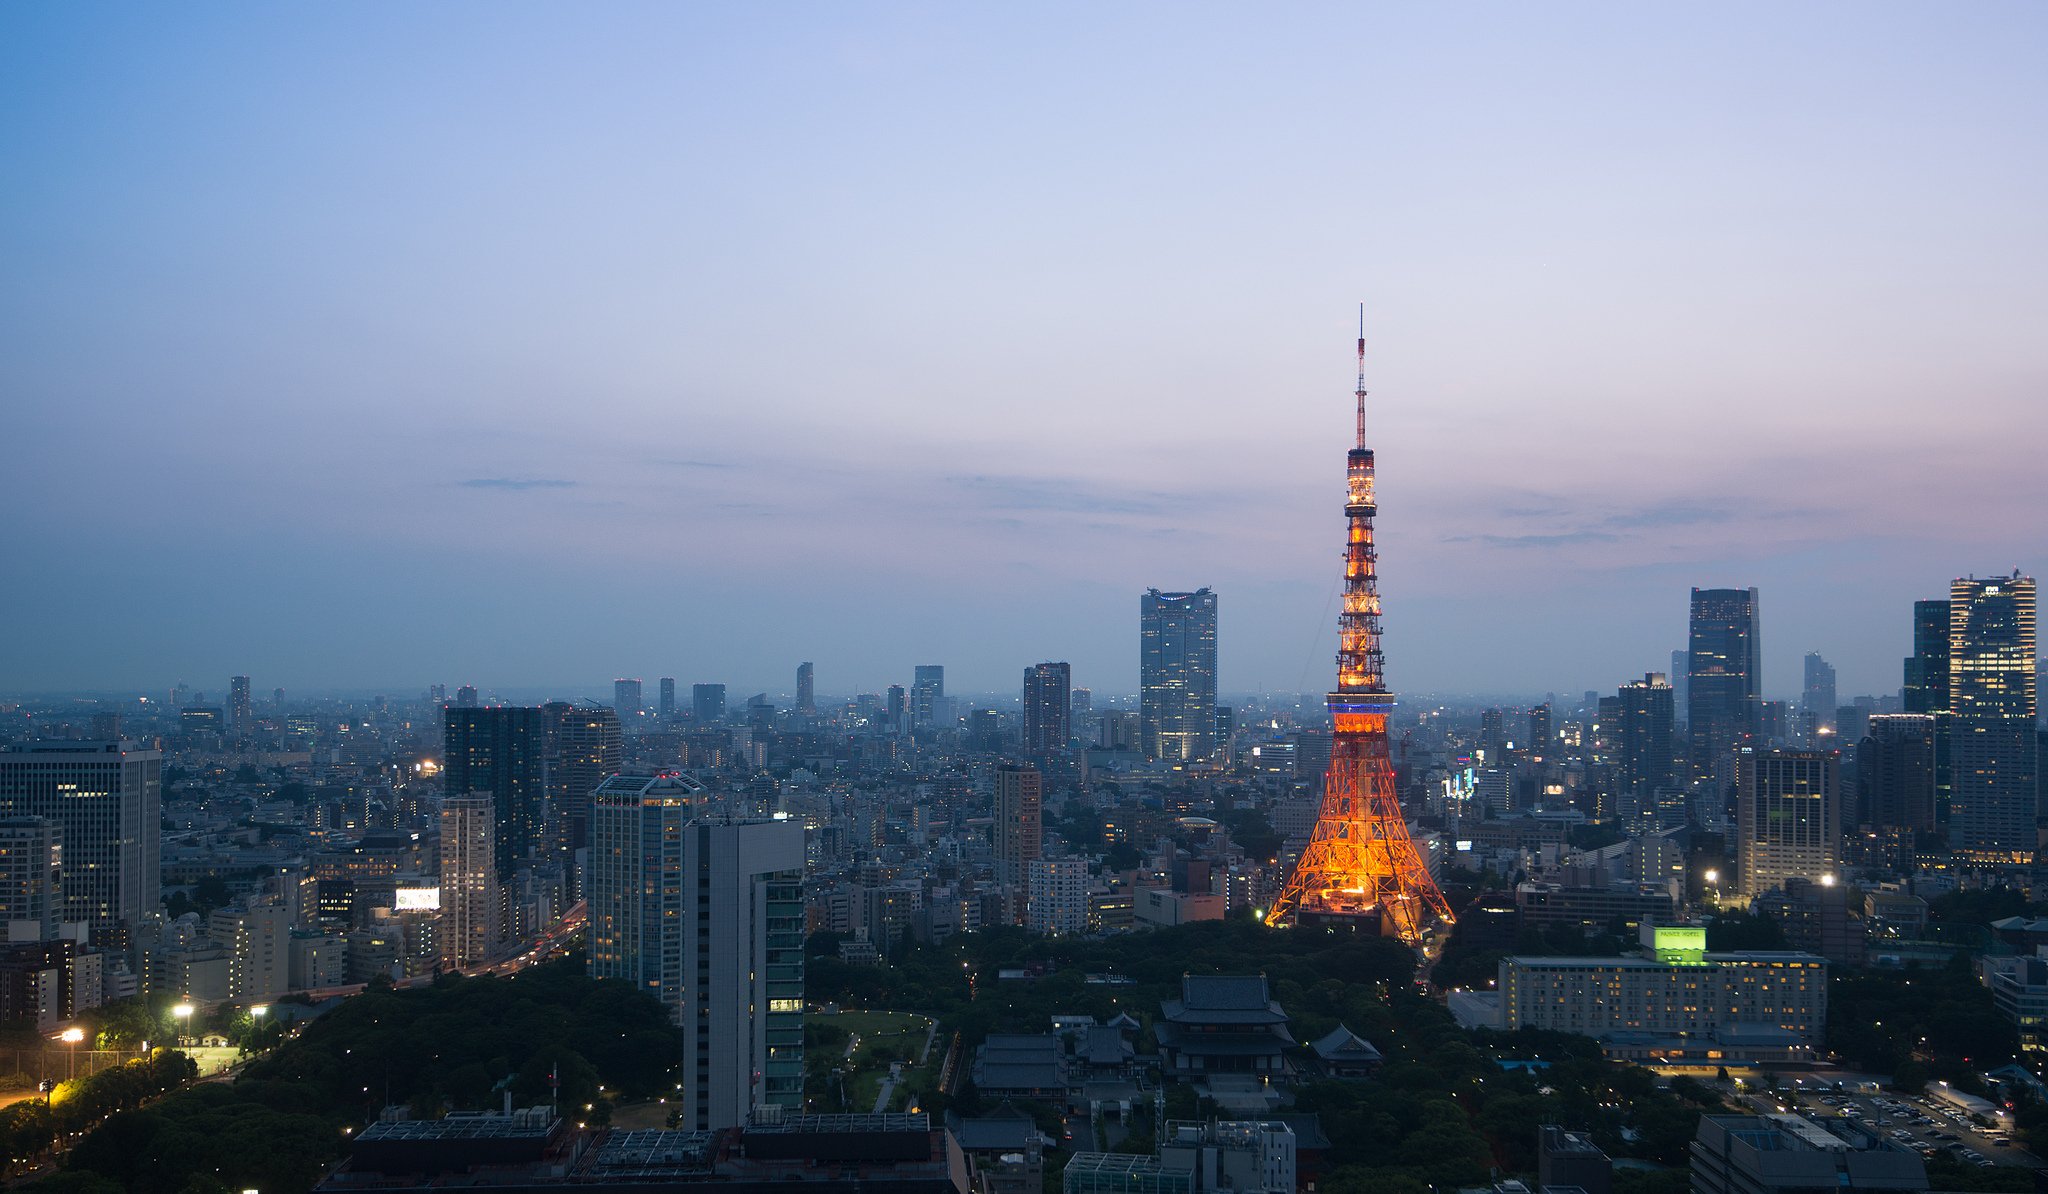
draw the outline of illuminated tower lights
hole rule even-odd
[[[1416,945],[1433,919],[1447,926],[1456,919],[1410,837],[1398,802],[1385,725],[1395,699],[1385,688],[1373,526],[1376,512],[1374,453],[1366,446],[1363,314],[1361,307],[1356,398],[1356,441],[1347,458],[1347,540],[1344,606],[1341,613],[1337,688],[1326,697],[1335,728],[1320,814],[1308,845],[1266,920],[1272,926],[1292,925],[1302,916],[1341,918],[1378,914],[1382,932]]]

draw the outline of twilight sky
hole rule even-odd
[[[1852,3],[1706,5],[683,4],[9,5],[0,16],[0,398],[8,465],[0,474],[0,693],[255,680],[256,688],[603,687],[617,674],[788,691],[797,660],[815,660],[821,694],[874,690],[942,661],[952,691],[1014,690],[1026,664],[1064,658],[1098,692],[1136,687],[1138,595],[1148,586],[1219,590],[1224,690],[1320,690],[1330,682],[1356,302],[1367,303],[1390,683],[1406,692],[1578,692],[1663,668],[1683,639],[1688,585],[1761,587],[1767,692],[1796,692],[1799,655],[1817,648],[1840,667],[1842,694],[1896,690],[1912,602],[1961,574],[2048,570],[2048,71],[2048,6]]]

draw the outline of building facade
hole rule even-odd
[[[995,775],[995,817],[994,842],[998,873],[1003,882],[1020,887],[1028,881],[1030,866],[1042,856],[1043,774],[1035,767],[1027,764],[1005,763],[998,766]]]
[[[1952,845],[1968,857],[1981,862],[2030,863],[2035,855],[2039,759],[2036,677],[2036,583],[2016,573],[2008,578],[1957,578],[1951,586],[1949,636],[1949,698],[1950,828]]]
[[[1204,588],[1191,592],[1170,593],[1151,588],[1141,599],[1140,681],[1141,685],[1141,747],[1147,758],[1200,763],[1215,754],[1217,735],[1217,595]]]
[[[1748,1062],[1813,1060],[1825,1050],[1828,963],[1821,956],[1796,952],[1704,953],[1704,930],[1695,930],[1698,948],[1665,948],[1648,957],[1508,957],[1501,962],[1497,980],[1502,1028],[1512,1032],[1524,1026],[1596,1037],[1611,1058],[1643,1061]]]
[[[455,795],[487,793],[493,798],[494,832],[493,856],[497,882],[507,883],[517,865],[533,861],[541,845],[547,814],[544,787],[544,762],[547,745],[547,728],[541,707],[499,707],[449,708],[445,713],[443,791]]]
[[[1762,709],[1757,589],[1692,589],[1689,622],[1687,725],[1693,773],[1701,777],[1726,772],[1729,755],[1736,745],[1759,733]]]
[[[1832,883],[1837,877],[1843,832],[1839,756],[1835,751],[1761,750],[1745,749],[1737,757],[1737,807],[1736,844],[1738,880],[1741,893],[1752,898],[1793,878]]]
[[[160,908],[160,793],[162,753],[122,741],[87,742],[54,740],[28,743],[0,751],[0,817],[38,816],[55,824],[63,842],[61,921],[87,923],[97,945],[125,942],[127,928]]]
[[[1023,750],[1027,755],[1042,757],[1065,752],[1071,736],[1072,697],[1070,664],[1063,662],[1049,662],[1035,665],[1025,671],[1023,689]]]
[[[489,792],[474,792],[444,798],[440,814],[441,956],[444,963],[456,969],[488,961],[499,941],[499,895],[495,856],[495,800]]]

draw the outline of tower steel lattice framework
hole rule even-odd
[[[1386,729],[1394,698],[1384,685],[1374,525],[1376,510],[1374,453],[1366,446],[1363,314],[1361,310],[1355,447],[1348,453],[1347,540],[1337,688],[1326,696],[1335,729],[1320,813],[1308,845],[1265,921],[1274,927],[1294,924],[1303,913],[1358,917],[1378,910],[1383,931],[1415,945],[1433,918],[1448,926],[1456,919],[1411,839],[1399,806]]]

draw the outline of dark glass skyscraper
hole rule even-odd
[[[1036,664],[1025,672],[1023,691],[1023,748],[1026,754],[1038,757],[1065,751],[1071,735],[1071,668],[1065,661]]]
[[[816,715],[816,708],[814,682],[814,665],[810,662],[801,662],[797,671],[796,712],[801,715],[808,716]]]
[[[1913,609],[1913,654],[1904,660],[1904,682],[1901,694],[1903,711],[1934,716],[1934,781],[1937,822],[1947,823],[1952,793],[1950,751],[1949,640],[1950,602],[1946,599],[1915,601]]]
[[[1917,832],[1935,829],[1935,718],[1929,713],[1910,713],[1870,717],[1867,734],[1858,744],[1856,758],[1859,790],[1860,822],[1880,831]]]
[[[1807,734],[1817,734],[1835,729],[1837,718],[1837,696],[1836,669],[1817,652],[1808,652],[1804,658],[1801,710],[1803,715],[1801,729]]]
[[[1688,699],[1687,717],[1693,774],[1704,777],[1725,770],[1734,745],[1759,733],[1761,712],[1760,659],[1757,589],[1691,589],[1689,628]]]
[[[2038,767],[2035,580],[2017,574],[1993,579],[1961,578],[1952,582],[1949,633],[1950,758],[1952,783],[1950,831],[1952,845],[1974,859],[2002,862],[2030,862],[2036,841]]]
[[[588,830],[591,793],[607,778],[621,771],[623,747],[621,721],[614,709],[592,703],[580,705],[557,701],[541,707],[547,728],[547,783],[551,822],[557,827],[553,835],[562,851],[571,855],[589,844]]]
[[[1642,682],[1621,686],[1616,699],[1618,754],[1622,785],[1637,798],[1637,808],[1651,807],[1659,790],[1674,787],[1674,694],[1664,675],[1649,672]]]
[[[452,707],[445,711],[444,791],[452,797],[472,792],[489,793],[494,799],[495,824],[493,858],[499,882],[507,880],[519,863],[532,861],[541,842],[546,813],[544,802],[544,763],[547,736],[542,709],[535,707]]]
[[[1213,591],[1204,587],[1194,592],[1167,593],[1151,588],[1141,599],[1141,729],[1143,753],[1149,758],[1188,762],[1207,760],[1215,751],[1217,726],[1217,599]]]
[[[693,718],[701,726],[716,724],[725,720],[727,697],[725,684],[692,684]]]

